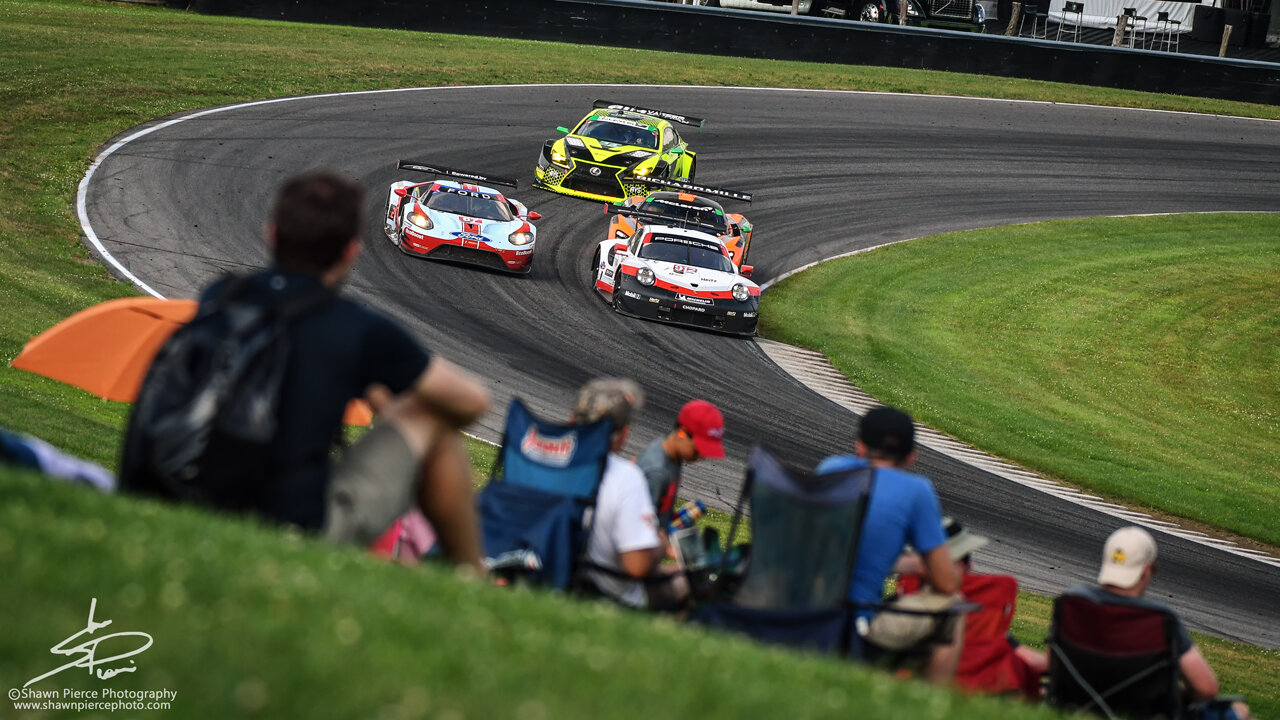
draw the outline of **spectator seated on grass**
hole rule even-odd
[[[957,572],[962,576],[961,593],[967,600],[979,604],[981,609],[966,615],[963,646],[956,674],[956,684],[967,691],[998,694],[1018,694],[1035,701],[1041,701],[1041,679],[1049,667],[1046,654],[1023,645],[1009,634],[1016,606],[1018,587],[1016,579],[1007,575],[989,575],[972,572],[972,554],[989,543],[987,538],[970,532],[952,518],[944,518],[943,524],[947,537],[947,547],[955,560]],[[897,569],[901,576],[898,585],[899,594],[911,594],[923,587],[922,561],[916,553],[907,553],[900,559]]]
[[[650,489],[651,499],[658,514],[660,530],[664,530],[672,521],[680,485],[682,465],[702,459],[720,459],[725,457],[723,444],[724,430],[724,417],[715,405],[705,400],[690,400],[679,411],[673,432],[651,442],[637,458],[636,463],[644,473]]]
[[[1149,718],[1184,718],[1188,720],[1249,720],[1251,711],[1239,698],[1218,698],[1218,680],[1177,615],[1167,606],[1144,597],[1155,573],[1157,550],[1154,538],[1144,529],[1132,526],[1116,530],[1106,541],[1097,585],[1077,585],[1055,600],[1049,639],[1049,702],[1064,709],[1083,710],[1112,717]]]
[[[446,556],[459,563],[481,569],[479,539],[469,461],[459,431],[488,409],[488,392],[476,378],[425,350],[401,325],[338,293],[360,253],[363,197],[361,186],[324,171],[293,178],[278,193],[266,232],[274,266],[249,275],[221,277],[202,293],[196,318],[176,332],[156,357],[134,404],[122,458],[121,485],[125,490],[227,511],[248,513],[322,535],[335,542],[369,545],[409,508],[419,506],[434,527]],[[379,416],[372,429],[333,463],[330,459],[349,399],[366,396]],[[218,360],[228,345],[237,349],[234,358]],[[246,437],[250,425],[262,432]]]
[[[907,545],[917,548],[922,558],[922,574],[938,598],[926,594],[912,600],[916,612],[936,611],[939,626],[928,636],[935,639],[924,670],[930,682],[948,686],[952,683],[960,655],[964,617],[945,613],[961,583],[947,548],[938,498],[928,478],[905,471],[915,462],[914,425],[909,415],[895,408],[881,407],[869,410],[861,420],[855,444],[855,456],[831,456],[817,466],[819,474],[868,467],[875,471],[867,513],[854,563],[849,599],[858,609],[859,626],[868,629],[862,651],[863,660],[879,662],[887,652],[904,649],[884,646],[888,636],[877,628],[897,625],[905,614],[883,611],[882,596],[885,583]],[[893,632],[895,643],[905,636]]]
[[[641,608],[651,605],[645,580],[653,579],[661,561],[669,552],[658,532],[656,513],[650,498],[648,483],[639,467],[619,454],[626,444],[634,415],[643,405],[643,393],[637,384],[627,379],[607,378],[590,381],[580,390],[570,420],[578,424],[591,424],[606,419],[612,422],[609,452],[594,512],[588,520],[587,558],[590,566],[585,576],[591,587],[600,593],[628,607]]]

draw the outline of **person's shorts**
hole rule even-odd
[[[371,545],[399,516],[418,503],[420,463],[399,431],[390,423],[376,425],[345,452],[335,466],[327,493],[324,536],[332,542]]]

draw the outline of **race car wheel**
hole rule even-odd
[[[861,7],[858,16],[859,20],[865,22],[873,22],[877,23],[886,21],[885,20],[880,3],[872,1],[873,2],[865,2]]]
[[[693,182],[694,180],[696,169],[696,157],[691,160],[687,177],[685,182]]]
[[[597,247],[594,252],[588,276],[588,283],[590,288],[594,289],[599,270],[600,258],[599,248]]]

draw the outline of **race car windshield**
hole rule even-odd
[[[508,221],[515,219],[508,205],[495,199],[444,191],[438,191],[431,196],[427,202],[427,207],[432,210],[488,220]]]
[[[684,203],[676,203],[652,197],[642,205],[643,212],[652,214],[684,224],[702,225],[712,229],[721,234],[728,232],[728,223],[723,213],[717,213],[716,209],[708,206]]]
[[[735,272],[731,261],[717,250],[705,245],[673,241],[658,237],[640,248],[640,257],[645,259],[693,266],[728,273]]]
[[[659,134],[656,130],[601,120],[588,119],[574,133],[580,136],[593,138],[602,143],[631,146],[654,150],[658,149]]]

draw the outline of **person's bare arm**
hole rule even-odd
[[[926,582],[938,592],[948,595],[959,591],[961,580],[957,573],[948,547],[944,543],[923,555],[926,572]]]
[[[925,572],[925,567],[922,556],[914,552],[905,552],[899,556],[894,566],[893,573],[900,575],[912,575],[923,576]]]
[[[1023,645],[1019,645],[1014,651],[1015,655],[1032,671],[1038,675],[1045,675],[1048,671],[1048,660],[1046,652],[1033,649]]]
[[[430,361],[426,369],[415,382],[413,389],[415,396],[431,410],[453,427],[461,428],[476,420],[487,410],[490,402],[489,392],[478,378],[439,356],[434,356]]]
[[[1216,697],[1219,692],[1219,685],[1215,673],[1201,654],[1197,647],[1193,647],[1182,655],[1179,661],[1179,666],[1193,700],[1206,700]]]
[[[647,577],[653,570],[661,556],[662,548],[654,549],[647,548],[620,553],[619,558],[620,567],[625,574],[638,579]]]

